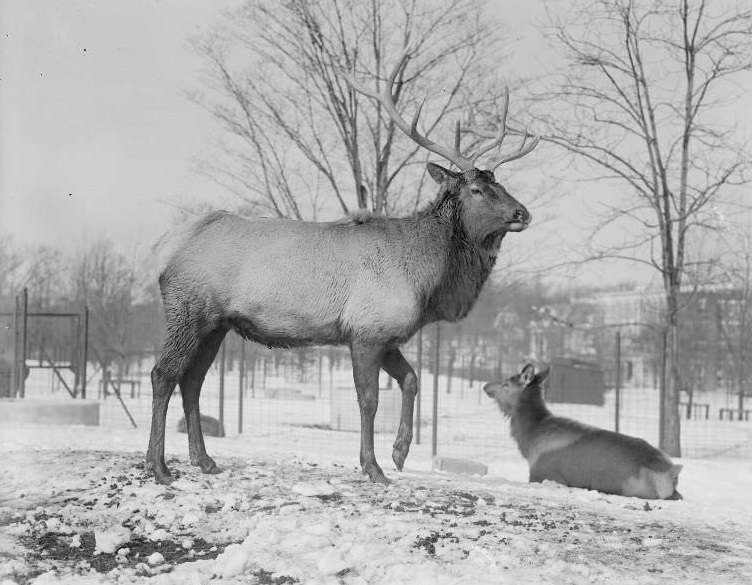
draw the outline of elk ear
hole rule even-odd
[[[534,365],[531,363],[527,363],[523,368],[519,376],[519,380],[522,385],[526,387],[531,383],[534,377],[535,373]]]
[[[540,372],[533,378],[533,382],[537,385],[541,385],[546,381],[548,377],[550,372],[550,368],[546,368]]]
[[[452,171],[434,163],[427,163],[427,169],[430,175],[434,180],[434,181],[440,185],[451,180],[457,179],[460,175],[460,173],[456,173]]]

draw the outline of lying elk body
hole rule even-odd
[[[520,373],[502,382],[485,384],[484,390],[497,404],[504,416],[510,419],[511,434],[529,465],[529,482],[553,481],[571,487],[590,489],[612,494],[649,499],[683,499],[676,489],[682,465],[674,465],[669,456],[642,439],[595,427],[552,414],[544,399],[543,385],[548,376],[548,369],[536,374],[533,364],[527,364]]]
[[[167,405],[176,383],[180,385],[188,433],[190,461],[207,474],[220,471],[205,450],[199,415],[199,395],[203,380],[226,333],[232,329],[245,338],[274,348],[321,344],[349,345],[361,418],[360,462],[363,470],[374,482],[387,482],[374,456],[374,419],[378,403],[378,374],[381,367],[398,382],[402,392],[402,411],[392,459],[401,471],[412,440],[413,408],[418,378],[398,347],[427,323],[442,320],[455,321],[467,315],[490,273],[505,233],[526,230],[531,218],[529,212],[496,182],[492,171],[475,169],[474,160],[459,153],[459,124],[453,153],[416,133],[417,114],[410,127],[396,112],[391,93],[395,78],[407,62],[405,57],[391,75],[384,96],[375,96],[350,79],[355,89],[381,100],[398,126],[419,144],[457,164],[460,173],[430,163],[427,170],[440,187],[436,200],[411,217],[395,218],[369,216],[328,223],[316,223],[279,219],[243,219],[225,212],[215,212],[167,237],[165,247],[166,263],[159,278],[167,324],[163,353],[152,371],[153,409],[147,463],[162,484],[172,481],[164,460],[164,439]],[[514,154],[499,157],[495,166],[528,153],[535,145],[526,133],[521,146]],[[503,127],[493,146],[499,146],[507,130]]]

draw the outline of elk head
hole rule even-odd
[[[383,93],[379,94],[368,89],[355,80],[353,76],[344,74],[345,78],[354,90],[380,102],[396,126],[417,144],[442,157],[457,167],[459,173],[430,162],[427,167],[430,175],[440,186],[442,194],[456,199],[459,204],[462,220],[469,237],[487,247],[497,249],[505,232],[526,230],[531,221],[531,216],[527,209],[514,198],[495,179],[494,170],[503,164],[525,156],[537,146],[539,138],[527,131],[511,130],[507,125],[509,94],[505,92],[503,107],[494,129],[468,127],[463,129],[458,120],[456,124],[453,149],[443,146],[418,133],[417,125],[424,102],[418,108],[410,124],[405,121],[397,110],[394,99],[394,86],[397,79],[401,83],[409,57],[407,51],[388,77]],[[515,151],[504,154],[500,152],[489,161],[487,171],[476,168],[476,160],[495,149],[501,150],[502,143],[509,133],[522,136],[522,140]],[[490,143],[478,148],[474,153],[463,154],[460,147],[462,131],[475,134],[482,139],[491,139]]]
[[[484,392],[496,402],[502,412],[506,417],[510,417],[520,403],[523,395],[526,391],[541,393],[540,387],[547,380],[549,373],[548,368],[536,374],[534,365],[528,362],[519,373],[502,382],[487,383],[483,388]]]

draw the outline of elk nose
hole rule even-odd
[[[514,220],[516,221],[530,223],[531,217],[529,213],[524,209],[519,208],[514,211]]]

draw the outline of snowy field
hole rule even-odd
[[[683,502],[649,502],[545,484],[527,485],[527,466],[510,438],[508,425],[476,385],[455,377],[448,395],[446,377],[439,376],[438,455],[471,459],[488,465],[488,476],[460,476],[433,471],[430,445],[433,376],[423,375],[421,444],[414,444],[402,474],[393,469],[391,458],[400,394],[382,388],[375,454],[392,483],[388,487],[371,485],[358,470],[358,414],[350,370],[323,368],[323,374],[296,377],[295,372],[256,371],[255,388],[245,387],[241,435],[237,369],[225,375],[223,411],[227,438],[207,438],[208,450],[225,472],[207,477],[188,464],[186,436],[174,431],[182,414],[180,395],[173,396],[168,415],[167,458],[179,478],[171,487],[158,486],[143,471],[143,456],[148,440],[151,399],[147,368],[132,376],[141,382],[140,392],[124,390],[124,402],[139,428],[133,428],[116,396],[100,400],[100,427],[20,426],[0,428],[0,585],[128,583],[180,584],[225,583],[413,584],[556,583],[752,583],[752,421],[720,421],[717,409],[731,405],[725,396],[708,395],[695,398],[710,405],[710,417],[682,421],[683,465],[679,486]],[[657,394],[654,390],[627,388],[621,397],[621,431],[657,442]],[[608,392],[604,407],[554,404],[554,412],[607,428],[614,428],[614,396]],[[50,371],[32,370],[27,385],[27,400],[72,400],[47,377]],[[208,375],[201,398],[202,413],[219,416],[219,379],[216,367]],[[95,374],[89,383],[89,396],[95,398],[99,384]]]
[[[3,470],[0,474],[0,582],[4,584],[243,584],[437,584],[698,583],[749,584],[752,580],[752,464],[738,460],[685,460],[679,486],[684,501],[647,501],[561,487],[554,484],[528,485],[525,462],[512,450],[499,449],[486,477],[452,475],[431,471],[428,446],[414,446],[403,473],[394,470],[387,453],[378,453],[391,485],[370,485],[356,467],[359,435],[302,426],[289,427],[286,433],[256,424],[241,437],[207,438],[207,447],[224,471],[207,477],[188,464],[186,436],[169,429],[167,436],[168,464],[180,477],[171,487],[156,485],[144,472],[142,462],[148,435],[147,429],[124,430],[102,427],[24,426],[0,429]]]

